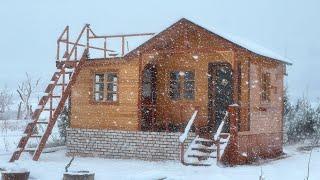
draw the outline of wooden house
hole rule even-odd
[[[63,102],[52,112],[49,121],[49,126],[53,124],[61,111],[65,101],[69,98],[70,112],[70,128],[68,129],[67,144],[69,155],[94,156],[112,158],[133,158],[149,160],[175,160],[180,159],[182,163],[189,165],[211,165],[214,159],[226,164],[242,164],[254,161],[258,158],[269,158],[278,156],[282,153],[283,115],[283,81],[288,63],[285,59],[259,49],[250,48],[243,42],[237,42],[230,38],[204,28],[186,19],[181,19],[163,31],[153,36],[144,43],[131,51],[125,54],[125,39],[132,35],[106,36],[96,36],[87,24],[74,44],[64,37],[67,28],[58,40],[67,44],[65,56],[60,58],[58,47],[57,64],[57,69],[63,69],[61,77],[67,75],[66,69],[72,69],[69,83],[62,83],[64,87],[61,98]],[[104,47],[99,49],[105,53],[103,58],[91,58],[90,49],[98,48],[91,46],[90,41],[94,38],[101,38],[105,40]],[[112,51],[107,49],[106,39],[119,37],[122,42],[121,55],[111,54]],[[78,40],[87,31],[87,44],[80,44]],[[80,59],[76,54],[77,47],[85,49]],[[36,149],[34,160],[38,159],[43,149]],[[44,147],[47,137],[41,139],[40,147]],[[59,80],[56,81],[54,85],[59,85]],[[136,34],[136,36],[153,34]],[[68,45],[73,45],[71,50]],[[29,138],[33,136],[31,132]]]

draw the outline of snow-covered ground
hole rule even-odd
[[[296,149],[300,146],[289,146],[284,148],[288,156],[281,159],[261,163],[261,164],[231,167],[218,167],[215,165],[208,167],[201,167],[185,166],[178,162],[152,162],[137,160],[117,160],[97,158],[84,158],[76,157],[69,170],[89,170],[95,172],[95,177],[97,180],[116,179],[178,179],[212,179],[227,180],[231,179],[258,180],[262,170],[264,176],[266,180],[283,180],[287,179],[294,180],[302,180],[306,178],[307,171],[307,167],[310,151],[300,151]],[[30,170],[30,179],[51,180],[61,179],[63,174],[65,165],[69,162],[70,158],[65,156],[65,150],[60,150],[56,152],[43,154],[38,162],[31,161],[31,157],[28,153],[24,154],[20,160],[13,163],[8,163],[11,154],[10,153],[14,148],[21,133],[18,132],[20,126],[6,134],[10,134],[9,149],[8,151],[5,150],[3,140],[3,131],[0,131],[0,168],[8,169],[15,168],[24,168]],[[320,179],[320,149],[318,148],[312,151],[310,166],[310,180],[316,180]]]
[[[294,146],[286,149],[289,157],[279,160],[273,161],[259,165],[251,165],[232,167],[218,167],[214,165],[210,167],[199,167],[185,166],[177,162],[151,162],[136,160],[116,160],[97,158],[84,158],[76,157],[69,170],[89,170],[95,172],[95,176],[97,180],[116,179],[159,179],[163,178],[170,179],[208,179],[231,180],[237,179],[250,180],[258,180],[262,169],[265,179],[276,180],[283,180],[287,179],[294,180],[303,180],[306,176],[309,153],[296,151]],[[14,163],[8,163],[9,155],[0,155],[0,168],[25,168],[31,171],[31,179],[52,180],[61,179],[65,166],[69,161],[70,158],[65,156],[65,151],[62,150],[57,152],[42,154],[41,159],[37,162],[31,161],[29,155],[25,155],[22,159]],[[314,149],[312,155],[310,166],[310,180],[316,180],[320,179],[320,149]]]
[[[15,149],[18,143],[19,139],[22,135],[23,134],[23,130],[26,126],[28,122],[27,120],[0,120],[0,154],[7,153],[12,150]]]
[[[7,154],[16,149],[18,143],[20,139],[24,133],[24,130],[26,126],[30,120],[0,120],[0,155],[3,154]],[[52,142],[58,143],[59,136],[58,132],[58,128],[55,127],[52,132],[52,136],[50,136],[49,141]],[[34,141],[39,141],[39,139],[34,139],[36,140],[30,140],[29,144],[27,144],[33,146],[38,143]],[[45,128],[43,127],[42,127],[37,130],[42,134]]]

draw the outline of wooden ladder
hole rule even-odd
[[[75,63],[75,66],[73,67],[73,71],[66,71],[66,65],[64,65],[56,72],[52,75],[51,81],[48,85],[45,90],[45,94],[40,100],[37,108],[34,112],[32,116],[32,122],[28,123],[25,129],[24,134],[21,138],[18,144],[17,148],[14,152],[9,162],[15,162],[13,161],[18,160],[22,152],[27,152],[34,151],[33,160],[37,161],[39,158],[52,131],[53,128],[58,118],[64,107],[66,101],[69,97],[71,93],[71,87],[75,82],[78,74],[87,56],[87,49],[83,53],[82,57],[79,62]],[[35,149],[26,148],[27,143],[30,138],[40,138],[40,142]],[[46,125],[46,128],[44,134],[35,133],[37,125]],[[48,121],[39,120],[40,114],[46,111],[49,111],[49,116]],[[63,79],[66,74],[69,74],[70,79],[68,83],[67,82],[59,83],[59,79]],[[61,87],[62,89],[60,95],[54,95],[53,92],[56,87]],[[58,103],[57,107],[53,107],[53,103],[54,99],[57,99]],[[44,107],[49,106],[48,109]]]
[[[70,52],[68,51],[69,47],[67,45],[66,51],[66,55],[63,63],[57,66],[57,71],[51,76],[51,81],[45,89],[45,93],[39,101],[38,106],[33,113],[32,116],[31,122],[27,124],[24,133],[19,142],[17,148],[13,153],[9,161],[12,162],[19,159],[23,151],[24,152],[33,152],[33,160],[37,161],[45,147],[47,141],[58,118],[62,111],[67,100],[71,94],[71,88],[75,82],[78,75],[82,66],[86,60],[88,56],[89,49],[88,44],[84,49],[79,61],[76,55],[80,40],[85,31],[89,29],[89,25],[87,23],[83,28],[79,35]],[[39,138],[38,139],[37,147],[33,148],[27,147],[28,141],[35,138]],[[69,35],[69,31],[68,25],[58,40],[61,40],[64,35],[66,35],[68,41]],[[46,126],[44,133],[42,134],[37,133],[38,129],[37,128],[39,125]],[[40,115],[46,112],[49,112],[49,117],[46,118],[46,120],[40,120]],[[58,94],[57,91],[57,87],[62,87]],[[74,54],[75,59],[71,60],[71,58]],[[54,102],[57,102],[57,104],[54,108]],[[56,59],[59,60],[59,54]],[[59,43],[58,45],[58,53],[59,51]],[[68,80],[65,76],[69,76]]]

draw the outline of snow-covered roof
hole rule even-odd
[[[217,29],[197,24],[187,19],[183,18],[177,22],[172,25],[166,29],[157,34],[147,41],[132,51],[130,54],[141,48],[149,42],[157,37],[161,36],[163,33],[177,24],[184,22],[187,22],[206,30],[207,31],[211,33],[219,36],[237,45],[254,53],[263,56],[279,61],[286,64],[291,65],[290,61],[289,59],[278,54],[258,44],[244,38],[239,37],[222,32],[217,30]]]
[[[227,40],[244,48],[254,53],[267,57],[277,60],[281,61],[286,64],[291,65],[291,61],[287,58],[274,52],[273,51],[262,46],[256,43],[242,37],[240,37],[233,35],[228,34],[219,30],[215,28],[200,24],[197,23],[197,24],[187,19],[183,18],[181,20],[190,22],[200,27],[205,29],[210,32],[219,36]]]
[[[256,43],[241,37],[238,37],[234,35],[230,35],[226,33],[224,33],[214,28],[209,29],[209,30],[218,35],[250,51],[260,55],[268,57],[274,59],[282,61],[288,64],[291,64],[289,59],[274,52]],[[207,27],[206,29],[208,29]]]

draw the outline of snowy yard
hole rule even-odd
[[[69,170],[89,170],[95,172],[95,176],[97,180],[114,179],[190,179],[214,179],[225,180],[232,179],[258,180],[262,169],[265,179],[276,180],[293,179],[301,180],[305,179],[307,171],[307,167],[309,155],[309,151],[297,151],[298,146],[284,147],[288,157],[281,159],[262,163],[262,165],[251,165],[232,167],[218,167],[214,165],[210,167],[201,167],[185,166],[177,162],[152,162],[136,160],[117,160],[97,158],[82,158],[76,157]],[[22,133],[23,123],[15,123],[15,121],[9,121],[10,127],[6,133],[2,130],[0,132],[0,168],[8,169],[16,167],[29,169],[31,172],[31,179],[51,180],[61,179],[63,174],[65,165],[69,162],[70,158],[65,156],[65,150],[61,150],[53,153],[44,153],[38,162],[32,161],[29,154],[25,153],[22,158],[14,163],[8,163],[11,153],[20,137]],[[320,148],[313,150],[310,166],[310,180],[316,180],[320,179]],[[4,125],[2,121],[1,127]]]
[[[159,179],[163,178],[170,179],[207,179],[232,180],[237,179],[254,180],[258,180],[261,169],[262,168],[265,179],[276,180],[293,179],[303,180],[306,176],[309,153],[296,151],[294,147],[288,147],[287,152],[289,156],[287,158],[266,163],[260,166],[258,165],[254,165],[231,167],[219,167],[215,166],[207,167],[197,167],[185,166],[177,162],[151,162],[136,160],[117,160],[94,158],[76,158],[72,164],[70,170],[89,170],[95,172],[95,176],[97,180],[114,179]],[[37,162],[30,160],[30,157],[25,156],[20,160],[15,163],[8,163],[9,155],[0,155],[0,168],[17,167],[26,168],[31,171],[31,179],[53,179],[51,180],[61,179],[64,169],[70,158],[65,156],[65,151],[63,150],[53,153],[47,153],[42,155],[41,159]],[[320,149],[315,149],[313,152],[310,167],[310,180],[316,180],[320,179],[320,175],[319,171],[320,165]]]

